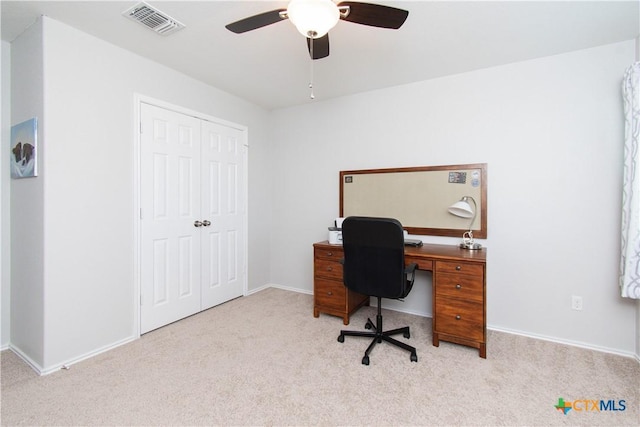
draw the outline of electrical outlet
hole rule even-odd
[[[576,295],[572,296],[572,306],[571,306],[573,310],[577,310],[579,311],[583,309],[583,301],[581,296],[574,296]]]

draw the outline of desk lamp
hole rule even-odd
[[[474,199],[470,196],[464,196],[459,200],[448,208],[449,213],[462,218],[472,218],[469,226],[469,230],[463,233],[463,239],[460,245],[461,248],[471,250],[477,250],[482,248],[482,245],[474,241],[472,229],[477,213],[477,205]],[[475,207],[472,209],[468,201],[471,200]]]

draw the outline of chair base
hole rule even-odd
[[[370,344],[366,350],[361,364],[369,365],[369,355],[376,344],[385,341],[410,352],[410,360],[417,363],[417,354],[415,348],[397,340],[391,337],[392,335],[403,334],[404,338],[410,338],[410,332],[409,327],[404,327],[395,329],[388,331],[383,331],[382,325],[381,304],[380,298],[378,298],[378,311],[375,326],[369,317],[365,326],[366,329],[373,329],[373,332],[341,330],[338,341],[342,343],[345,336],[352,336],[373,338]]]

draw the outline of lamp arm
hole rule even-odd
[[[469,196],[467,197],[473,202],[474,206],[474,213],[471,222],[469,226],[469,232],[473,233],[472,232],[473,225],[477,216],[477,206],[476,202],[473,197]]]
[[[463,233],[463,241],[460,245],[461,248],[470,250],[474,250],[481,249],[482,246],[474,241],[473,232],[473,225],[477,216],[477,204],[474,198],[470,196],[465,196],[463,199],[468,203],[468,198],[472,201],[474,206],[473,213],[471,221],[469,225],[469,229]]]

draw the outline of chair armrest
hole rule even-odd
[[[412,288],[415,278],[415,272],[417,268],[417,263],[412,263],[408,265],[405,268],[404,272],[407,277],[407,287],[406,294],[408,294]]]
[[[417,263],[411,263],[405,267],[405,274],[413,274],[417,268],[418,267]]]

